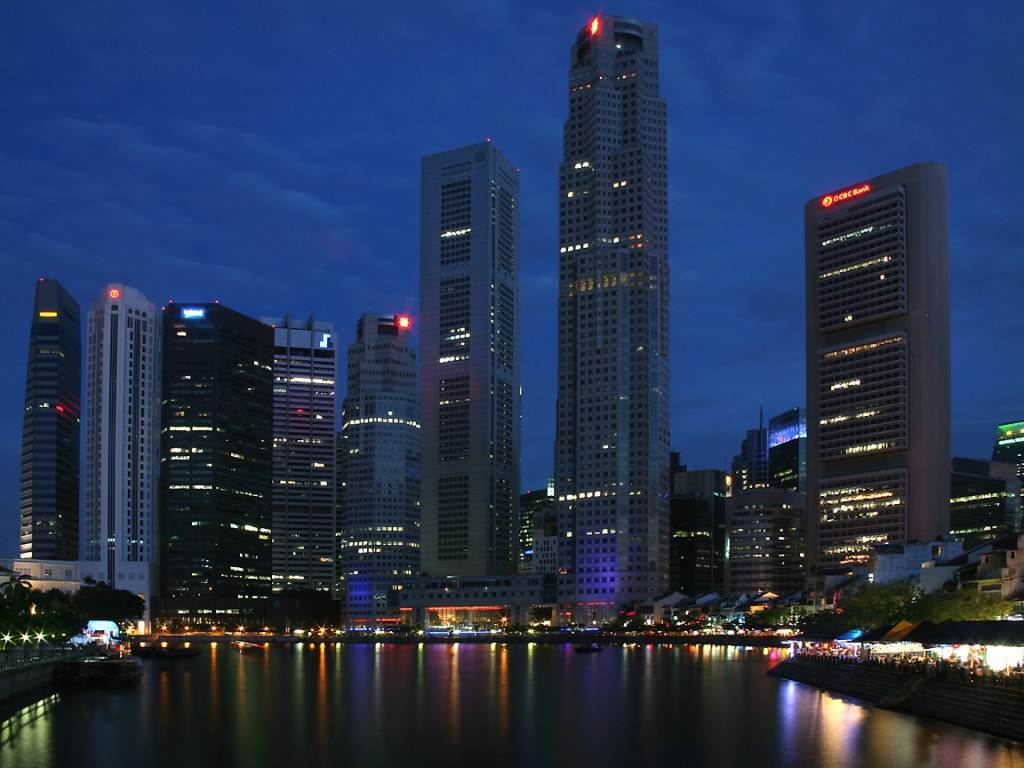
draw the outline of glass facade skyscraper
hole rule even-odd
[[[654,24],[601,14],[580,30],[569,51],[568,104],[558,185],[559,212],[558,387],[556,413],[555,482],[559,521],[559,616],[579,622],[598,622],[616,616],[621,608],[665,591],[668,584],[669,509],[669,266],[668,257],[666,105],[659,92],[658,30]]]
[[[263,322],[274,327],[273,386],[273,486],[272,492],[273,590],[295,589],[334,593],[336,584],[336,387],[337,365],[334,326],[311,317],[305,322],[286,317],[281,319],[263,318]]]
[[[556,525],[556,515],[553,479],[549,481],[545,488],[524,492],[521,497],[518,549],[518,573],[532,573],[537,572],[535,568],[535,540],[538,531],[548,530]]]
[[[519,172],[489,141],[425,157],[422,162],[420,308],[422,439],[422,570],[429,576],[481,576],[511,574],[516,570],[520,486],[520,396],[518,326],[518,273],[517,252]]]
[[[351,627],[376,628],[380,623],[393,624],[399,622],[398,588],[420,572],[420,510],[421,432],[416,353],[410,339],[412,319],[403,315],[367,315],[358,320],[356,341],[348,346],[347,387],[338,442],[339,502],[339,583],[346,623]]]
[[[678,454],[672,454],[672,478],[670,509],[669,588],[691,596],[715,591],[724,592],[727,535],[725,513],[728,487],[725,472],[713,469],[689,470],[678,462]]]
[[[768,487],[770,480],[768,446],[768,432],[763,424],[763,410],[759,418],[759,426],[755,429],[748,430],[742,442],[739,453],[734,456],[731,467],[733,492],[740,492],[756,488]]]
[[[950,535],[963,543],[966,550],[1021,528],[1021,512],[1020,499],[1021,483],[1013,464],[958,458],[952,460],[950,512]]]
[[[164,618],[177,618],[192,625],[225,626],[262,622],[271,588],[271,514],[273,413],[272,374],[274,332],[271,327],[217,303],[187,305],[171,303],[163,309],[163,416],[161,450],[161,612]]]
[[[802,408],[794,407],[769,419],[768,434],[768,448],[769,486],[802,493],[806,490],[806,437],[807,433],[805,412]]]
[[[36,286],[31,325],[25,395],[21,463],[21,484],[19,557],[29,559],[74,560],[79,559],[79,457],[81,377],[81,334],[79,305],[58,281],[41,277]]]
[[[937,163],[920,163],[812,199],[805,205],[808,432],[807,462],[811,557],[815,578],[840,575],[867,564],[876,545],[932,540],[949,532],[950,390],[949,263],[946,170]]]
[[[992,460],[998,462],[1015,466],[1018,477],[1024,480],[1024,421],[1001,424],[997,427],[995,443],[993,447]]]

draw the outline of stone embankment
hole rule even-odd
[[[916,669],[891,667],[840,660],[825,660],[799,656],[780,663],[770,670],[768,674],[857,698],[878,706],[912,714],[929,717],[1016,741],[1024,741],[1024,689],[1015,684],[957,674],[951,671],[943,674],[924,674]]]

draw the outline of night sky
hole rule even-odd
[[[476,0],[444,3],[214,3],[192,13],[173,3],[6,3],[0,30],[0,251],[2,352],[9,373],[0,382],[0,555],[15,553],[24,369],[35,278],[44,274],[62,280],[86,310],[108,280],[136,286],[156,302],[217,300],[253,316],[293,314],[334,321],[345,346],[361,312],[417,311],[420,156],[490,138],[522,170],[520,212],[524,487],[541,486],[551,471],[556,362],[557,172],[567,100],[568,49],[578,31],[599,9],[660,23],[662,95],[668,101],[672,288],[672,442],[691,466],[725,466],[763,404],[768,415],[804,401],[802,204],[813,196],[919,160],[943,161],[951,174],[953,447],[957,455],[988,456],[996,422],[1023,418],[1020,279],[1024,116],[1021,85],[1024,2],[905,2],[783,3],[630,2],[606,7],[571,2]]]

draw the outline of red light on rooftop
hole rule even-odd
[[[108,291],[108,295],[110,299],[115,299],[115,300],[120,298],[121,294],[120,290],[116,288],[112,288]]]
[[[853,198],[870,192],[872,188],[870,184],[866,183],[834,193],[823,196],[820,202],[822,208],[828,208],[838,203],[845,202]]]
[[[596,36],[600,29],[600,21],[599,17],[594,17],[590,23],[590,32],[591,36]]]
[[[407,330],[411,329],[412,325],[412,320],[410,316],[406,315],[399,315],[396,319],[396,324],[399,328],[403,330]]]

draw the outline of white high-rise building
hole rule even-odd
[[[156,508],[158,495],[160,343],[158,308],[136,289],[115,283],[106,286],[88,314],[85,425],[84,501],[82,523],[83,573],[113,586],[143,595],[149,611],[158,543]]]
[[[621,608],[648,599],[667,589],[669,529],[669,263],[668,259],[666,105],[659,92],[658,28],[653,24],[601,14],[579,31],[570,50],[568,109],[559,179],[558,388],[555,467],[559,526],[559,614],[585,623],[616,616]]]
[[[293,589],[334,592],[336,577],[336,470],[335,466],[336,412],[336,348],[333,324],[313,320],[297,321],[289,316],[282,319],[263,318],[263,322],[274,327],[273,462],[273,590]]]

